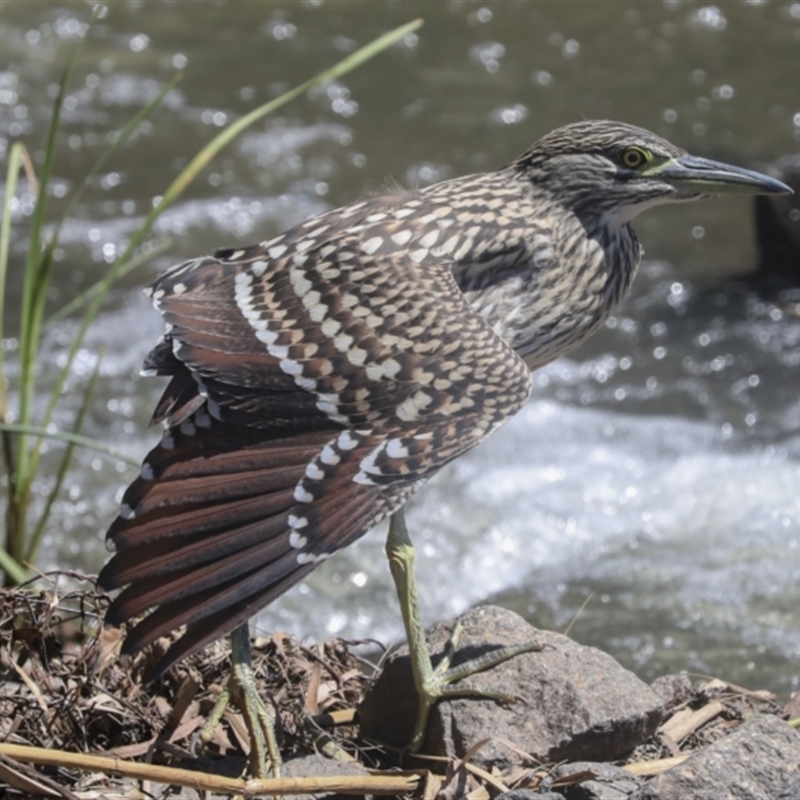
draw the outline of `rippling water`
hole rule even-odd
[[[51,209],[55,212],[117,129],[180,68],[186,77],[92,188],[65,229],[52,302],[62,301],[95,281],[181,167],[221,126],[328,65],[381,32],[419,15],[427,19],[421,31],[365,67],[295,103],[238,139],[163,219],[154,238],[174,240],[169,255],[122,281],[88,339],[70,382],[75,389],[90,375],[98,348],[106,347],[99,398],[87,431],[142,456],[157,436],[145,427],[160,386],[136,376],[141,359],[162,330],[160,319],[138,292],[149,274],[182,258],[262,239],[313,214],[398,182],[410,186],[504,165],[548,129],[582,117],[618,118],[648,127],[699,154],[750,166],[796,149],[800,140],[800,2],[385,3],[315,2],[114,3],[88,37],[66,108]],[[800,511],[799,321],[739,279],[756,265],[748,201],[728,199],[653,211],[636,222],[648,256],[631,296],[603,331],[571,357],[537,373],[535,397],[522,413],[488,442],[446,469],[411,503],[409,524],[418,547],[425,616],[431,622],[483,599],[501,599],[539,624],[564,629],[577,614],[571,633],[580,641],[604,646],[647,677],[681,667],[786,691],[797,685]],[[15,137],[41,149],[54,85],[88,14],[84,3],[0,3],[0,156]],[[402,631],[382,551],[383,533],[376,530],[268,609],[260,624],[307,635],[394,638]],[[103,559],[102,536],[132,470],[82,451],[76,462],[42,554],[42,566],[72,564],[96,571]],[[41,369],[44,384],[52,377],[76,326],[69,322],[51,328]],[[13,248],[17,263],[25,251],[24,220],[32,205],[22,197]],[[77,402],[70,393],[59,421],[66,425]],[[8,325],[14,325],[16,274]],[[3,344],[13,357],[12,326]]]

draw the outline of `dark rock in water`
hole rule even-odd
[[[759,270],[753,280],[763,291],[774,293],[800,286],[800,153],[784,157],[764,169],[766,173],[788,184],[794,191],[795,195],[779,195],[759,196],[755,198],[755,217],[759,258]]]
[[[685,761],[651,780],[638,792],[632,795],[631,800],[720,800],[724,798],[740,798],[750,800],[775,800],[779,798],[800,797],[796,794],[786,794],[797,785],[800,775],[800,734],[785,722],[773,716],[761,716],[743,723],[736,732],[694,753]]]
[[[453,665],[501,647],[536,640],[545,647],[542,651],[522,654],[485,672],[469,677],[469,682],[487,689],[519,695],[521,700],[508,706],[492,700],[461,698],[442,700],[432,708],[423,753],[460,758],[476,743],[488,737],[502,737],[523,751],[542,761],[577,760],[605,761],[619,758],[653,735],[662,717],[662,703],[649,687],[610,656],[594,648],[581,646],[561,634],[535,629],[514,612],[489,606],[473,609],[459,619],[465,629]],[[410,740],[416,715],[417,701],[406,647],[402,648],[387,661],[384,671],[360,707],[361,735],[402,749]],[[505,767],[525,760],[518,752],[495,739],[482,746],[470,761],[482,767]],[[455,626],[455,620],[436,626],[426,637],[435,662]]]

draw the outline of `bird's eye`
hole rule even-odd
[[[638,147],[629,147],[621,153],[621,162],[626,168],[633,169],[637,169],[650,160],[650,154]]]

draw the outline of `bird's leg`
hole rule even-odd
[[[414,548],[407,531],[402,508],[391,517],[386,546],[386,550],[400,605],[406,632],[414,681],[419,697],[417,718],[409,749],[413,752],[418,751],[423,743],[430,709],[438,699],[447,697],[470,696],[494,699],[504,702],[513,702],[519,699],[516,695],[493,691],[467,683],[449,686],[453,682],[495,666],[521,653],[540,650],[542,646],[534,642],[499,648],[478,658],[466,662],[454,668],[450,668],[462,631],[461,624],[457,625],[445,647],[441,662],[434,668],[432,664],[420,612],[414,569]]]
[[[200,737],[204,743],[209,741],[229,702],[233,701],[241,711],[251,740],[250,771],[255,778],[268,778],[268,763],[273,777],[280,777],[281,759],[275,732],[275,717],[258,694],[253,673],[248,624],[244,623],[231,632],[231,670],[227,684],[218,701],[201,730]]]

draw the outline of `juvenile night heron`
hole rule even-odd
[[[320,215],[254,247],[226,250],[179,265],[157,278],[147,290],[165,319],[167,331],[146,359],[144,374],[171,376],[153,417],[166,430],[124,496],[121,512],[107,534],[115,553],[99,576],[105,589],[125,587],[108,609],[107,621],[115,626],[151,611],[128,632],[124,651],[132,653],[183,625],[186,631],[155,667],[156,674],[236,628],[335,553],[392,514],[387,550],[401,603],[423,714],[436,698],[460,689],[446,686],[466,672],[430,668],[412,577],[413,550],[400,513],[404,502],[444,465],[475,446],[519,411],[531,395],[531,372],[577,346],[602,324],[629,288],[642,253],[630,221],[648,207],[729,192],[776,193],[791,191],[773,178],[690,155],[646,130],[610,121],[584,121],[552,131],[503,170],[449,180],[418,191],[372,197]],[[424,718],[418,725],[412,745],[418,748],[424,735]]]

